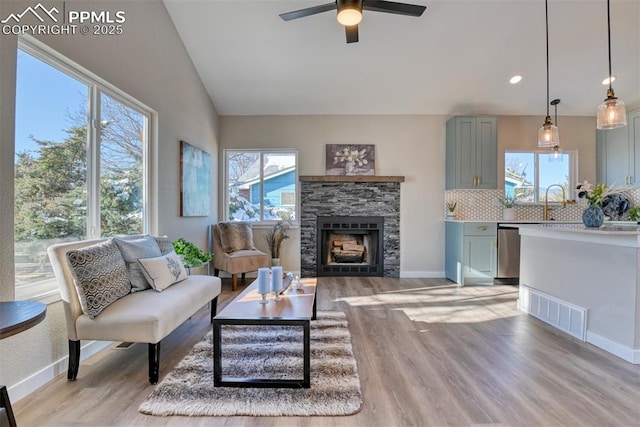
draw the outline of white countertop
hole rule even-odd
[[[640,234],[640,225],[634,222],[623,223],[617,222],[610,223],[606,223],[602,226],[598,228],[590,227],[586,227],[582,224],[571,224],[567,223],[563,224],[551,224],[547,223],[543,224],[513,224],[513,227],[517,227],[521,229],[528,229],[547,230],[555,232],[560,232],[602,234],[606,234],[613,235],[617,234],[624,235],[636,235]]]
[[[582,221],[563,221],[549,220],[545,221],[541,220],[538,221],[534,220],[459,220],[445,219],[445,222],[471,223],[486,223],[509,224],[582,224]]]
[[[627,247],[640,248],[640,225],[634,222],[605,222],[604,225],[598,228],[589,228],[581,224],[514,224],[510,226],[518,229],[522,238],[528,237],[591,243]]]

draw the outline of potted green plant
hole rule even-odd
[[[457,202],[446,202],[446,206],[447,210],[446,217],[448,219],[455,219],[456,216],[455,211],[455,210],[457,206]]]
[[[281,220],[274,224],[271,230],[266,233],[265,237],[272,259],[272,265],[280,265],[280,253],[281,245],[283,241],[289,238],[288,234],[287,234],[290,228],[290,224],[289,221]]]
[[[514,208],[517,202],[517,197],[514,195],[506,194],[497,198],[503,207],[503,220],[515,220],[515,213]]]
[[[171,243],[177,255],[179,255],[186,267],[197,267],[201,266],[212,259],[212,255],[209,253],[202,250],[193,243],[184,239],[182,236],[175,241]]]
[[[640,225],[640,206],[634,206],[629,209],[627,213],[628,219],[631,221],[635,221],[639,223]]]

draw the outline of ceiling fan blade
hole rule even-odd
[[[295,11],[280,14],[279,16],[284,20],[287,21],[308,16],[336,9],[337,7],[337,2],[333,2],[327,4],[315,6]]]
[[[345,26],[346,36],[346,42],[349,43],[354,43],[359,41],[358,34],[358,24],[351,26]]]
[[[373,11],[397,14],[417,17],[421,16],[426,9],[426,6],[424,6],[379,0],[363,0],[363,9]]]

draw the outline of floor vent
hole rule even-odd
[[[519,303],[521,308],[529,314],[585,342],[586,340],[587,310],[523,285],[520,285],[521,290],[520,295],[522,299]]]
[[[134,345],[136,343],[132,342],[122,342],[116,346],[114,347],[117,349],[127,349]]]

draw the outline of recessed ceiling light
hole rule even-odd
[[[609,77],[607,77],[602,81],[602,85],[608,85],[610,84]],[[616,76],[611,76],[611,83],[615,81],[616,80]]]
[[[515,75],[508,81],[512,84],[516,84],[518,83],[522,80],[522,76],[520,75]]]

